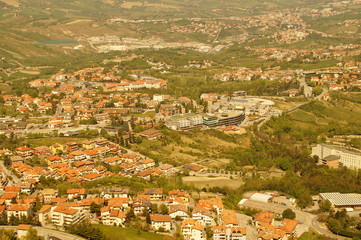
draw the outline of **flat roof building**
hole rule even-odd
[[[337,156],[341,159],[339,161],[340,165],[354,170],[361,169],[361,153],[353,151],[351,151],[341,148],[326,144],[317,144],[317,146],[313,147],[312,150],[312,155],[314,155],[318,156],[321,161],[326,158],[326,163],[328,159],[333,159],[336,157],[329,157],[332,155]]]
[[[320,197],[324,200],[329,200],[334,207],[339,208],[346,208],[350,207],[355,208],[360,208],[361,206],[361,194],[350,193],[344,194],[337,192],[334,192],[330,193],[320,193]]]

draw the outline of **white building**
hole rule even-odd
[[[267,194],[258,193],[254,193],[250,198],[251,200],[263,202],[267,203],[271,201],[270,200],[272,199],[272,196]]]
[[[170,205],[169,210],[169,214],[171,217],[173,219],[177,217],[184,219],[189,217],[187,211],[187,207],[185,205],[181,204],[177,204],[175,205]]]
[[[191,124],[190,120],[189,120],[185,118],[180,118],[175,121],[176,123],[177,128],[182,128],[189,127]]]
[[[197,222],[193,219],[186,219],[182,221],[181,228],[181,232],[184,237],[184,239],[189,240],[203,240],[207,239],[203,237],[203,227]]]
[[[317,156],[321,159],[323,159],[328,156],[332,155],[339,156],[340,158],[340,164],[354,170],[361,169],[361,153],[351,151],[337,147],[331,145],[323,144],[318,144],[317,146],[312,148],[312,155],[316,155]]]
[[[215,225],[215,221],[212,215],[212,211],[209,210],[205,208],[201,207],[194,207],[192,214],[192,219],[196,220],[198,222],[202,224],[200,225],[207,226],[213,226]]]
[[[38,212],[38,217],[39,221],[41,224],[43,226],[49,222],[50,222],[51,218],[51,213],[52,205],[43,205],[41,209]]]
[[[203,124],[203,120],[202,116],[195,115],[193,116],[189,116],[188,119],[189,120],[191,125],[201,125]]]
[[[151,216],[150,214],[151,224],[152,228],[156,230],[162,228],[166,231],[170,231],[172,227],[171,221],[171,217],[168,215],[152,214]]]
[[[246,240],[247,235],[246,228],[235,227],[229,228],[225,228],[227,227],[223,225],[221,226],[215,226],[212,228],[213,232],[213,239],[216,240]]]
[[[155,94],[154,96],[153,94],[153,100],[155,101],[159,101],[160,102],[164,100],[164,95]]]
[[[101,219],[103,224],[105,225],[120,226],[124,226],[125,220],[126,220],[126,216],[125,212],[117,210],[109,210],[111,209],[107,206],[101,209]]]
[[[13,216],[17,218],[25,217],[29,217],[31,214],[31,206],[28,204],[11,204],[6,211],[8,220]]]
[[[53,210],[52,217],[52,223],[55,225],[59,226],[72,225],[82,221],[85,217],[85,216],[82,210],[72,208],[64,207],[57,207]]]

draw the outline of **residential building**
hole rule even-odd
[[[166,231],[170,231],[172,228],[171,220],[172,222],[172,220],[170,216],[168,215],[152,214],[150,215],[151,225],[154,230],[164,229]]]
[[[246,228],[235,227],[227,228],[226,226],[222,225],[220,226],[213,226],[212,230],[213,232],[213,240],[246,240],[247,234]]]
[[[6,211],[8,220],[12,217],[10,216],[14,216],[18,218],[24,217],[28,217],[31,216],[31,205],[27,204],[10,204],[10,205]]]
[[[274,219],[275,215],[274,213],[266,212],[258,212],[253,218],[254,225],[257,227],[261,224],[266,224],[270,225],[274,223]]]
[[[215,221],[212,215],[212,211],[209,209],[199,206],[195,206],[193,209],[192,215],[192,219],[194,219],[198,222],[204,226],[213,226],[215,225]]]
[[[84,199],[86,196],[86,189],[68,189],[67,191],[68,199],[71,200],[75,198],[77,198]]]
[[[101,195],[104,199],[117,198],[128,198],[129,188],[106,188],[105,190],[104,188],[101,194]]]
[[[184,239],[189,240],[206,240],[206,239],[203,235],[203,229],[202,225],[193,219],[185,219],[182,221],[181,228],[181,232],[184,237]]]
[[[45,190],[41,190],[40,193],[43,197],[44,201],[44,203],[51,203],[52,199],[56,198],[58,195],[58,190],[52,189],[43,189]]]
[[[52,205],[43,205],[39,211],[38,212],[38,219],[42,226],[43,226],[49,222],[51,221],[51,215]]]
[[[58,207],[60,206],[54,208],[52,215],[52,223],[57,226],[63,226],[61,227],[68,225],[73,225],[77,223],[82,221],[85,217],[85,216],[82,210],[66,207]]]
[[[161,188],[147,188],[145,189],[144,190],[144,195],[148,195],[152,198],[149,200],[154,201],[161,201],[163,198],[163,189]]]
[[[188,212],[187,206],[181,204],[177,204],[175,205],[170,205],[169,208],[169,216],[173,219],[177,218],[184,219],[189,217]]]

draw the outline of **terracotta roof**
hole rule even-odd
[[[281,229],[285,231],[285,232],[290,234],[290,233],[294,232],[295,228],[296,229],[298,222],[297,220],[288,219],[284,218],[282,222],[282,226],[278,227]]]
[[[144,194],[147,195],[152,195],[157,194],[155,195],[162,194],[163,194],[163,188],[148,188],[144,189]]]
[[[18,224],[17,230],[26,230],[26,231],[30,229],[32,226],[33,225],[21,224],[19,226]]]
[[[64,202],[62,203],[58,203],[58,205],[56,206],[61,207],[68,207],[73,208],[80,207],[82,206],[78,203],[74,202]]]
[[[77,212],[79,211],[76,209],[65,207],[58,207],[54,209],[54,212],[57,212],[69,215],[73,215]]]
[[[168,215],[152,214],[150,215],[151,221],[156,222],[171,222],[171,217]]]
[[[6,186],[4,190],[6,192],[20,192],[21,188],[22,187],[14,186]]]
[[[18,195],[18,193],[16,192],[6,192],[0,197],[3,199],[12,199],[17,197]]]
[[[187,206],[181,204],[178,204],[174,205],[170,205],[169,209],[169,213],[173,213],[178,211],[182,211],[187,213]]]
[[[111,198],[110,200],[109,198],[108,205],[110,207],[120,207],[124,204],[128,204],[129,203],[129,199],[127,198]]]
[[[259,212],[261,213],[257,213],[255,217],[253,218],[257,221],[264,223],[270,224],[272,221],[275,215],[274,213],[266,212]]]
[[[42,213],[47,211],[51,209],[52,205],[43,205],[39,211],[38,212],[38,213]]]
[[[67,192],[67,194],[82,194],[80,195],[86,194],[86,189],[68,189]]]
[[[222,213],[222,219],[224,224],[227,225],[229,224],[238,225],[239,223],[237,219],[237,215],[236,215],[235,211],[229,210],[224,210]]]
[[[8,211],[28,211],[30,207],[30,205],[26,204],[11,204],[7,210]]]
[[[95,179],[102,176],[101,174],[97,173],[89,173],[91,174],[87,174],[83,176],[84,178],[88,179],[92,180],[90,179]]]

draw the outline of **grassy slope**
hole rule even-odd
[[[280,135],[284,136],[287,132],[297,140],[317,141],[317,138],[327,135],[338,134],[359,134],[360,126],[361,104],[345,100],[333,100],[330,102],[311,102],[288,114],[272,120],[267,123],[264,127],[265,131],[271,134]]]
[[[208,131],[200,131],[180,132],[169,130],[164,130],[165,138],[157,141],[151,141],[145,140],[139,145],[133,145],[132,149],[160,161],[178,164],[192,162],[202,160],[206,158],[209,158],[216,161],[208,163],[216,167],[230,161],[224,158],[224,153],[240,146],[245,147],[249,147],[249,140],[247,135],[237,136],[232,137],[217,131],[210,130]]]
[[[123,2],[118,0],[112,1],[83,0],[77,1],[62,1],[48,0],[44,1],[34,0],[23,0],[19,8],[12,7],[1,9],[0,23],[2,27],[0,33],[4,37],[0,45],[0,55],[8,58],[21,60],[38,55],[53,57],[62,57],[66,54],[71,55],[77,54],[77,51],[65,51],[61,48],[55,48],[33,45],[33,41],[53,39],[68,39],[70,35],[66,36],[62,30],[71,31],[73,36],[85,34],[89,36],[107,34],[125,35],[135,37],[145,31],[136,31],[138,27],[144,28],[148,34],[156,36],[162,36],[166,38],[196,40],[206,41],[211,39],[198,39],[200,35],[193,36],[189,34],[164,34],[163,29],[168,28],[160,24],[145,24],[134,28],[130,25],[115,26],[107,24],[105,20],[113,17],[130,18],[147,18],[204,17],[243,16],[251,14],[239,8],[251,7],[254,14],[258,14],[265,10],[271,10],[292,7],[307,7],[310,2],[314,5],[327,1],[320,0],[316,2],[309,0],[298,1],[274,0],[261,1],[251,0],[226,0],[222,1],[214,0],[177,1],[169,0],[154,0],[148,3],[130,8],[122,7]],[[349,18],[347,16],[334,17],[333,21],[342,21]],[[325,26],[331,21],[327,18],[323,21]],[[99,27],[91,27],[93,22],[98,23]],[[90,22],[76,22],[79,20],[93,20]],[[352,19],[357,18],[358,14],[349,17]],[[135,0],[127,2],[141,2]],[[70,22],[74,24],[65,25]]]
[[[50,138],[46,138],[32,139],[28,139],[26,140],[26,144],[28,144],[32,147],[40,146],[44,145],[46,146],[50,146],[56,143],[62,143],[62,144],[67,142],[74,141],[80,143],[85,140],[86,140],[85,138],[81,138],[63,137],[52,137]]]
[[[107,236],[112,240],[135,240],[133,239],[142,240],[162,240],[164,236],[153,233],[140,231],[136,230],[138,229],[116,227],[105,225],[95,225],[95,227],[97,227],[102,230],[105,234]]]

